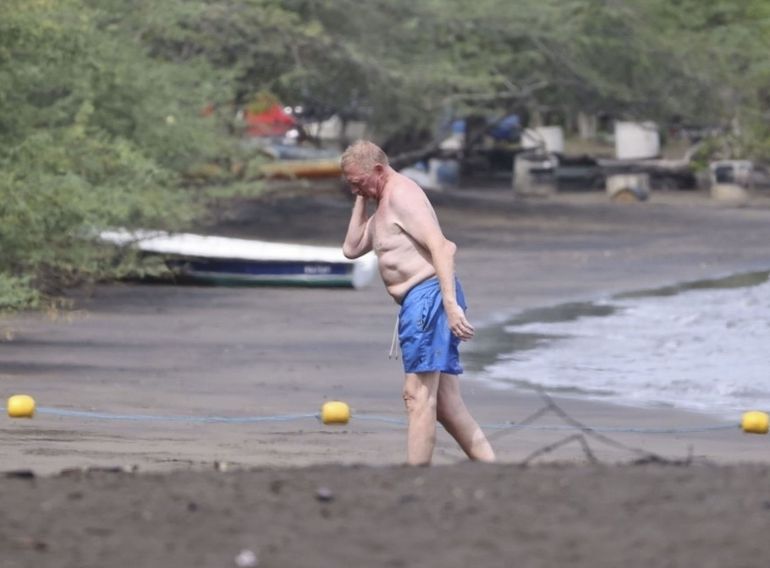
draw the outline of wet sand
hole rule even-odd
[[[766,504],[753,494],[755,479],[767,479],[767,467],[733,465],[748,461],[770,462],[766,436],[748,436],[733,428],[711,417],[668,409],[638,409],[557,397],[558,406],[588,426],[642,430],[612,434],[612,440],[675,460],[687,458],[698,466],[592,467],[577,439],[532,462],[570,464],[523,470],[515,465],[535,451],[577,432],[561,430],[490,431],[503,466],[469,465],[441,431],[434,470],[403,468],[405,428],[388,420],[403,420],[400,363],[386,358],[397,308],[378,282],[366,289],[222,288],[118,284],[75,293],[76,309],[49,317],[29,313],[0,321],[0,378],[4,397],[20,391],[34,395],[42,411],[32,420],[2,419],[1,470],[33,469],[39,475],[88,466],[138,468],[135,474],[95,474],[8,481],[0,505],[15,516],[0,518],[0,548],[18,551],[18,566],[109,566],[109,553],[136,559],[136,544],[143,543],[146,566],[232,565],[239,548],[260,548],[260,566],[315,566],[326,542],[338,535],[329,558],[368,565],[466,566],[473,561],[492,566],[502,558],[528,558],[531,566],[568,562],[611,566],[633,558],[670,558],[672,565],[692,564],[680,556],[702,541],[694,536],[677,541],[653,520],[665,508],[670,529],[695,519],[721,543],[739,533],[729,514],[753,523],[767,518]],[[770,268],[770,200],[760,196],[747,208],[722,207],[698,193],[656,193],[648,204],[609,204],[601,194],[566,194],[546,200],[515,201],[507,190],[461,191],[431,195],[445,233],[461,247],[456,266],[469,300],[471,321],[480,328],[478,352],[494,348],[483,344],[483,330],[525,309],[601,298],[610,294]],[[338,245],[344,234],[351,202],[337,190],[247,202],[223,209],[208,229],[221,234]],[[544,405],[536,394],[494,390],[475,382],[470,372],[462,387],[473,414],[486,426],[522,420]],[[313,414],[330,398],[348,401],[355,416],[348,426],[324,427],[314,418],[241,424],[197,422],[203,416],[244,417]],[[630,463],[644,455],[591,440],[591,452],[605,464]],[[743,531],[737,567],[769,546]],[[405,549],[451,536],[452,544],[410,562]],[[62,411],[90,411],[134,416],[134,421],[61,416]],[[345,495],[331,504],[319,503],[312,491],[322,483]],[[705,428],[695,433],[644,433],[644,428]],[[723,564],[708,546],[698,562],[710,567]],[[729,487],[724,502],[712,503],[708,497],[716,488]],[[541,426],[564,426],[552,412],[536,422]],[[590,494],[558,487],[592,483]],[[624,531],[640,531],[636,541],[614,538]],[[575,521],[580,511],[598,523],[596,527]],[[229,471],[259,467],[261,471],[213,472],[225,462]],[[276,478],[294,490],[272,492]],[[65,522],[62,509],[78,511],[82,513]],[[458,483],[467,501],[451,498]],[[195,494],[209,505],[188,507]],[[487,493],[477,502],[468,496],[478,489]],[[318,464],[365,464],[350,469]],[[619,514],[640,509],[650,517]],[[117,502],[126,503],[119,513],[109,513]],[[540,508],[557,508],[540,518]],[[725,521],[712,519],[725,508]]]

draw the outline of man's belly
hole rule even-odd
[[[436,274],[433,266],[419,255],[415,258],[399,259],[382,255],[378,259],[380,273],[388,293],[400,304],[408,291],[414,286]]]

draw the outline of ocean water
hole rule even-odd
[[[581,397],[637,406],[666,406],[695,410],[725,417],[750,409],[770,410],[770,283],[767,272],[739,276],[617,296],[601,302],[563,305],[529,312],[479,334],[479,346],[468,353],[472,376],[499,389],[527,389],[538,386],[554,394]]]

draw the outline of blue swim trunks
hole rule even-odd
[[[438,278],[434,276],[416,285],[409,290],[402,303],[398,325],[398,333],[405,373],[418,373],[439,371],[443,373],[458,375],[464,372],[460,364],[458,347],[461,340],[453,335],[448,326],[446,314],[444,310]],[[463,310],[467,309],[464,294],[459,280],[455,279],[456,299]]]

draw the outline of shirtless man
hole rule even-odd
[[[407,462],[414,465],[430,464],[435,444],[436,421],[440,422],[472,460],[495,462],[495,455],[484,433],[468,411],[460,394],[458,374],[462,373],[458,351],[459,341],[472,339],[475,330],[465,317],[465,301],[461,286],[454,273],[454,256],[457,246],[445,238],[428,198],[418,185],[390,167],[386,153],[369,141],[357,141],[344,152],[341,163],[344,176],[356,197],[343,247],[344,256],[352,259],[374,250],[378,258],[379,271],[388,292],[401,307],[398,328],[405,373],[403,396],[408,416]],[[376,201],[376,209],[370,217],[366,205]]]

